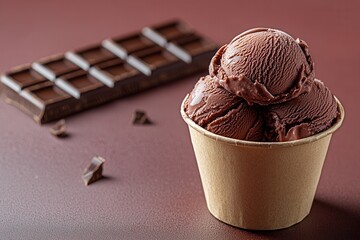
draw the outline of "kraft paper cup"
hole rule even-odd
[[[185,98],[181,107],[181,113],[183,118],[188,125],[205,195],[207,206],[212,215],[226,223],[238,227],[251,230],[271,230],[289,227],[301,221],[309,214],[332,134],[340,127],[344,118],[344,110],[340,102],[336,99],[340,115],[334,125],[329,129],[316,135],[295,141],[283,142],[255,142],[232,139],[212,133],[199,126],[188,117],[184,111]]]

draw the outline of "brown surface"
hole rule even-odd
[[[127,98],[122,99],[93,110],[66,119],[70,137],[58,140],[49,134],[47,125],[40,127],[17,109],[0,101],[0,183],[1,189],[0,208],[1,216],[0,232],[3,239],[214,239],[360,239],[360,156],[358,144],[360,117],[358,95],[360,70],[359,47],[360,38],[358,10],[360,6],[355,0],[351,3],[312,1],[296,3],[284,1],[272,6],[270,2],[249,1],[242,3],[235,1],[222,1],[221,12],[219,3],[215,1],[183,1],[176,4],[162,0],[139,10],[141,1],[133,0],[125,4],[119,1],[98,1],[80,2],[21,1],[6,0],[0,2],[0,71],[56,53],[95,43],[104,38],[131,31],[175,17],[179,17],[188,22],[201,32],[221,44],[227,42],[235,35],[249,28],[260,26],[279,28],[306,41],[314,58],[317,78],[323,80],[344,105],[346,112],[344,124],[334,136],[327,157],[311,213],[304,221],[289,229],[272,232],[250,232],[231,227],[218,221],[207,211],[197,168],[186,125],[181,118],[179,112],[180,103],[186,93],[190,91],[199,76],[192,77]],[[84,186],[81,179],[83,168],[93,156],[98,154],[107,159],[103,174],[108,177],[88,187]],[[154,122],[152,126],[131,126],[132,113],[136,109],[145,109]]]

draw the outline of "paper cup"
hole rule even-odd
[[[238,227],[251,230],[271,230],[289,227],[301,221],[309,214],[312,204],[332,133],[340,127],[344,118],[344,110],[340,102],[336,99],[340,115],[334,125],[329,129],[316,135],[295,141],[283,142],[255,142],[232,139],[212,133],[204,129],[191,120],[184,111],[185,98],[181,107],[181,113],[183,118],[188,125],[205,195],[207,206],[212,215],[226,223]]]

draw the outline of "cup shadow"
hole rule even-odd
[[[267,231],[251,231],[254,233],[272,239],[315,239],[319,240],[324,239],[360,239],[360,209],[355,209],[351,210],[319,199],[316,199],[313,204],[310,214],[301,222],[289,228],[283,230]]]

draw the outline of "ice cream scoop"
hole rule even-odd
[[[241,140],[276,142],[292,141],[311,136],[330,128],[338,116],[338,108],[334,97],[328,88],[319,80],[315,79],[314,67],[306,43],[301,40],[293,38],[283,31],[265,28],[257,28],[245,32],[237,36],[228,44],[219,49],[213,58],[209,67],[210,75],[200,79],[189,96],[185,103],[185,111],[196,124],[213,133],[223,136]]]
[[[244,100],[221,87],[215,80],[215,79],[209,76],[204,76],[198,81],[193,90],[189,95],[185,102],[185,111],[191,119],[200,126],[214,133],[231,138],[248,140],[253,141],[262,141],[264,138],[263,121],[262,117],[257,108],[251,107]]]
[[[315,76],[314,69],[314,64],[309,53],[307,44],[303,40],[293,38],[285,32],[273,29],[265,28],[255,28],[241,34],[236,37],[229,43],[220,48],[212,59],[209,68],[210,75],[215,78],[218,83],[230,92],[244,99],[250,104],[268,105],[268,104],[284,102],[297,97],[302,93],[310,91]]]
[[[311,91],[303,94],[296,98],[280,104],[274,104],[267,107],[267,118],[268,141],[288,141],[295,140],[307,137],[323,131],[329,128],[333,123],[338,115],[338,111],[336,101],[328,88],[319,80],[315,79]]]

